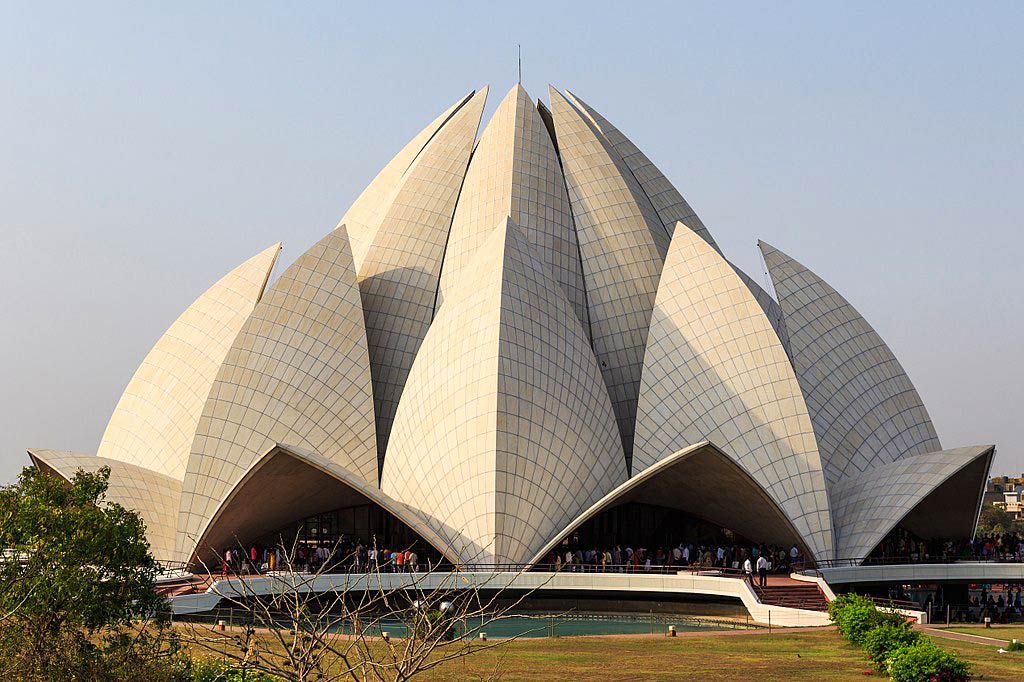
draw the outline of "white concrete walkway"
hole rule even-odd
[[[761,604],[747,582],[739,578],[687,572],[675,574],[535,572],[462,572],[458,573],[378,574],[331,574],[315,577],[299,574],[251,577],[216,581],[203,593],[176,596],[171,598],[173,612],[178,615],[206,612],[215,608],[224,596],[237,597],[263,595],[289,590],[319,592],[414,589],[429,591],[437,589],[470,589],[526,591],[542,596],[546,593],[571,593],[579,597],[611,593],[646,595],[694,595],[725,598],[741,602],[755,622],[783,627],[828,625],[829,621],[826,613]]]

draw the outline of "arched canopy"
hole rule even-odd
[[[110,468],[106,500],[139,513],[146,526],[146,538],[150,545],[150,551],[157,560],[166,561],[174,557],[175,524],[182,483],[175,478],[137,465],[114,459],[67,451],[44,449],[29,449],[28,453],[35,467],[41,471],[69,482],[73,479],[77,471],[94,472],[105,466]]]
[[[921,538],[964,538],[973,536],[981,506],[985,485],[995,450],[995,446],[975,446],[910,456],[840,480],[831,490],[836,532],[837,558],[863,560],[894,527],[900,525]]]
[[[223,548],[250,542],[295,521],[333,509],[370,503],[377,505],[406,525],[450,561],[452,554],[445,542],[434,533],[414,511],[368,484],[363,477],[322,456],[287,445],[279,444],[269,450],[253,464],[218,509],[191,552],[190,562],[201,556],[219,555]]]
[[[554,537],[532,558],[531,563],[540,562],[571,533],[603,511],[631,502],[639,502],[680,510],[690,515],[730,529],[754,541],[782,545],[797,544],[806,555],[811,554],[807,545],[784,513],[756,480],[712,443],[704,441],[678,451],[637,474],[597,502]]]

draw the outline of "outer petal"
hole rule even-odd
[[[702,237],[716,250],[721,252],[710,233],[690,206],[678,191],[644,153],[604,117],[573,93],[567,91],[569,97],[591,120],[596,127],[605,136],[612,148],[616,152],[633,175],[656,211],[665,229],[671,234],[677,222],[681,222]]]
[[[668,246],[668,235],[655,211],[632,175],[591,122],[553,88],[550,92],[553,119],[579,240],[586,285],[593,347],[613,404],[628,464],[632,457],[634,425],[645,341],[658,283]]]
[[[734,264],[730,263],[734,270],[750,291],[762,309],[765,315],[775,331],[787,353],[790,354],[788,333],[786,329],[784,315],[780,306],[765,289],[760,286],[755,280]]]
[[[338,225],[347,227],[357,272],[373,240],[382,220],[390,207],[406,173],[418,155],[437,132],[451,117],[457,111],[473,97],[475,91],[465,96],[451,106],[418,134],[385,166],[364,190],[344,215]]]
[[[438,291],[441,266],[456,204],[469,161],[487,93],[486,86],[458,110],[433,137],[408,169],[382,219],[358,272],[359,286],[364,308],[372,374],[377,430],[379,466],[383,464],[395,411],[413,361],[433,318]]]
[[[788,357],[762,309],[731,265],[694,232],[676,229],[662,278],[650,328],[638,412],[634,473],[687,446],[705,440],[713,442],[757,480],[788,515],[816,558],[829,558],[832,553],[832,531],[824,479],[810,421]]]
[[[823,457],[826,477],[830,484],[844,477],[915,454],[941,450],[940,442],[920,397],[901,365],[882,339],[852,305],[823,280],[799,263],[766,243],[759,242],[785,317],[793,363],[804,395]]]
[[[831,488],[831,497],[836,528],[837,558],[863,560],[896,525],[902,524],[922,538],[971,537],[974,532],[995,449],[993,445],[971,447],[914,455],[843,478]]]
[[[79,469],[92,473],[107,465],[111,471],[106,499],[139,513],[146,525],[146,535],[151,552],[156,559],[163,561],[171,560],[174,555],[175,528],[181,484],[177,479],[139,466],[121,461],[66,451],[31,449],[28,452],[35,466],[70,481]]]
[[[625,478],[624,461],[611,406],[586,337],[558,284],[553,281],[516,226],[510,220],[481,247],[475,267],[465,275],[442,308],[421,349],[400,406],[382,482],[383,491],[429,515],[431,525],[455,546],[464,561],[521,563],[531,558],[547,539]]]
[[[334,230],[300,257],[270,288],[243,327],[218,374],[198,426],[183,486],[177,546],[183,558],[188,558],[212,516],[252,463],[278,442],[289,442],[327,457],[372,484],[378,480],[368,356],[362,314],[346,231]]]
[[[281,246],[275,244],[245,262],[226,275],[191,304],[156,343],[133,376],[120,399],[106,428],[97,455],[137,465],[181,480],[184,476],[193,437],[206,400],[219,368],[243,324],[261,297]]]
[[[447,292],[456,286],[465,268],[469,267],[479,247],[505,218],[510,216],[549,268],[554,279],[561,285],[581,324],[587,325],[586,298],[582,278],[582,267],[568,198],[558,158],[545,125],[525,90],[518,83],[506,95],[483,132],[475,150],[460,194],[445,255],[438,301],[439,307]]]

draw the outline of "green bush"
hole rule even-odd
[[[828,604],[828,611],[830,619],[837,625],[841,633],[845,633],[845,625],[850,613],[855,610],[874,606],[870,599],[856,594],[850,593],[840,595]]]
[[[1007,645],[1006,649],[1013,652],[1024,651],[1024,642],[1014,639]]]
[[[846,594],[838,597],[829,604],[828,609],[830,618],[838,627],[842,635],[851,642],[858,645],[863,645],[865,635],[875,628],[884,624],[900,625],[906,621],[905,617],[898,612],[884,611],[877,609],[874,603],[869,597],[853,594]]]
[[[433,609],[420,612],[415,614],[412,630],[418,638],[426,640],[433,640],[450,641],[454,639],[455,633],[455,620],[440,609]]]
[[[943,650],[926,638],[921,638],[917,643],[889,652],[887,664],[888,674],[893,682],[918,682],[923,679],[932,682],[965,682],[971,679],[969,665],[953,652]]]
[[[873,664],[879,671],[886,671],[886,662],[890,654],[901,648],[917,643],[922,636],[906,622],[898,623],[885,622],[868,631],[863,638],[863,645]]]

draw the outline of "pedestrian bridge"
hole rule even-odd
[[[829,624],[827,613],[762,603],[749,583],[741,577],[711,570],[659,573],[500,571],[468,571],[409,573],[351,573],[312,575],[300,573],[284,573],[215,580],[204,592],[170,597],[174,615],[187,615],[211,611],[225,600],[251,598],[289,591],[320,593],[336,592],[425,591],[452,589],[475,589],[492,594],[499,591],[517,595],[525,593],[540,597],[569,595],[578,598],[614,595],[628,599],[667,599],[692,596],[740,602],[758,623],[782,626],[817,626]],[[801,581],[820,585],[828,599],[834,596],[821,580],[809,577],[796,577]]]

